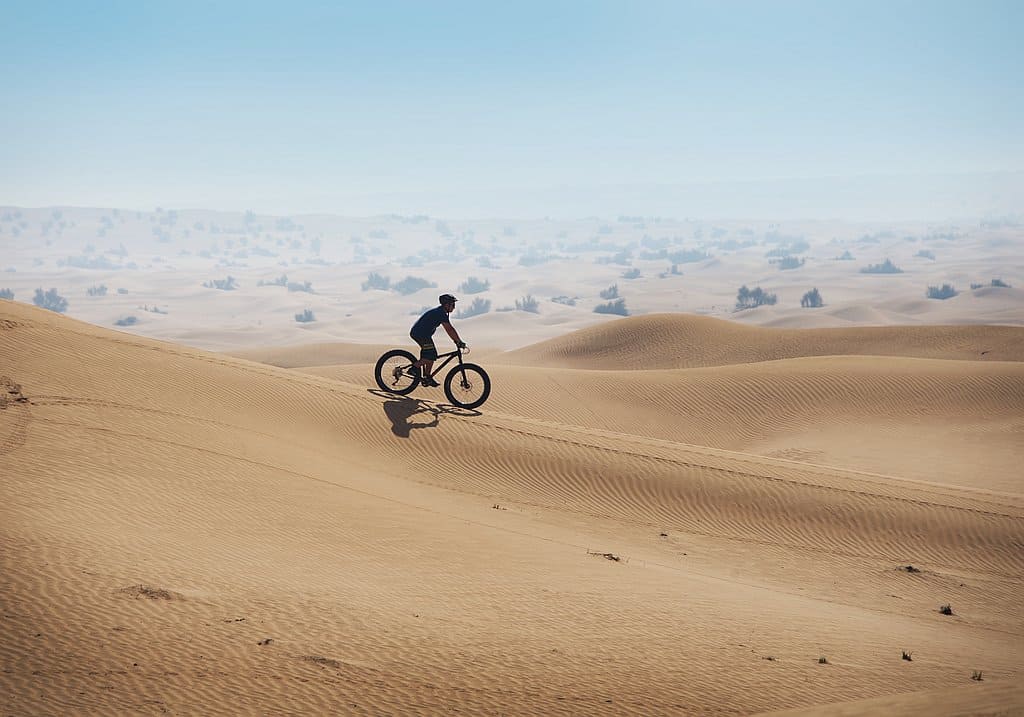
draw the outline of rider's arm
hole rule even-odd
[[[451,323],[446,322],[442,324],[450,337],[456,345],[464,345],[457,332]]]

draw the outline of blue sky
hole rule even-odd
[[[586,211],[588,193],[597,209],[628,213],[668,186],[746,183],[784,178],[958,175],[1024,169],[1022,2],[559,2],[400,2],[332,3],[192,2],[0,3],[5,50],[0,53],[0,204],[211,208],[363,214],[385,211],[475,216],[560,214]]]

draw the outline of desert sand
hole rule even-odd
[[[760,327],[685,313],[614,318],[514,349],[476,352],[494,380],[493,397],[477,412],[448,407],[439,389],[420,389],[404,399],[378,391],[371,377],[373,359],[387,341],[236,347],[237,356],[114,330],[15,301],[0,301],[0,636],[0,692],[4,714],[426,714],[692,714],[939,715],[1022,714],[1024,531],[1024,327],[970,324],[791,329]]]
[[[5,714],[690,714],[941,715],[1024,714],[1024,472],[1024,234],[1014,218],[880,224],[708,221],[655,217],[458,221],[417,216],[279,217],[211,211],[0,207],[0,298],[0,344],[0,710]],[[373,362],[388,347],[409,347],[408,326],[443,290],[461,295],[454,323],[494,382],[491,398],[476,412],[456,409],[434,388],[399,397],[377,390]],[[51,290],[67,301],[60,314],[33,305],[33,292]],[[740,287],[762,288],[777,302],[740,307]],[[819,288],[823,306],[800,306],[810,289]],[[899,272],[865,272],[890,260]]]

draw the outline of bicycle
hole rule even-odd
[[[489,396],[491,388],[490,378],[483,368],[478,365],[463,361],[463,353],[469,353],[469,348],[463,349],[457,347],[455,351],[439,355],[429,376],[432,379],[457,357],[457,364],[450,369],[444,379],[443,386],[445,395],[453,405],[466,409],[474,409],[483,404]],[[377,385],[383,390],[398,395],[407,395],[421,384],[421,369],[412,365],[418,360],[411,352],[401,349],[394,349],[383,354],[378,360],[375,367],[375,377]],[[445,360],[438,364],[441,359]]]

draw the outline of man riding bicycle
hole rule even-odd
[[[420,371],[422,386],[436,387],[441,385],[430,377],[433,362],[437,359],[438,354],[432,338],[438,326],[443,326],[450,337],[459,349],[467,347],[449,321],[448,315],[454,310],[457,298],[450,294],[443,294],[438,297],[439,306],[424,313],[413,326],[410,332],[410,337],[420,346],[420,359],[413,364],[415,370]]]

